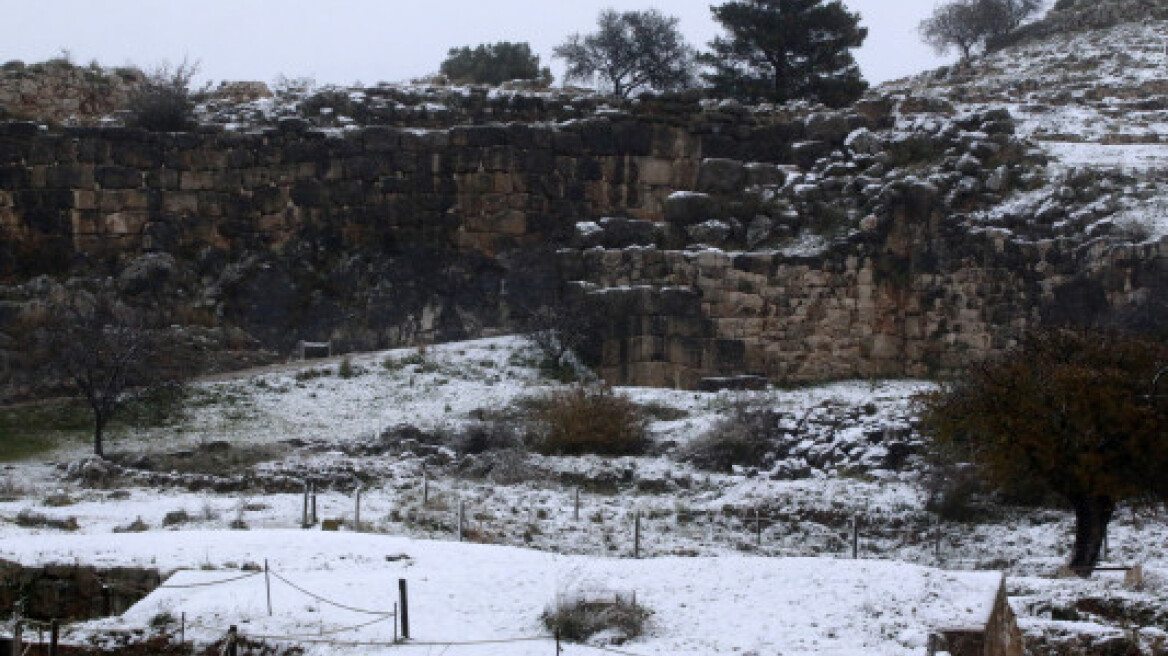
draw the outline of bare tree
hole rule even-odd
[[[79,296],[52,312],[42,330],[41,358],[44,373],[60,380],[84,399],[92,411],[94,425],[94,454],[104,457],[104,434],[109,422],[133,394],[146,392],[164,385],[176,384],[191,372],[189,368],[175,366],[170,356],[175,353],[166,348],[158,332],[149,329],[131,316],[131,312],[108,290],[91,295]]]
[[[666,91],[683,89],[695,85],[696,51],[686,43],[678,28],[678,19],[663,14],[656,10],[618,12],[609,8],[598,16],[598,31],[588,35],[572,34],[566,42],[556,47],[553,56],[566,61],[565,81],[588,81],[597,75],[610,86],[615,97],[627,97],[636,90],[651,89]]]
[[[944,54],[954,47],[960,50],[963,62],[972,59],[974,49],[985,39],[984,27],[978,17],[977,1],[966,0],[941,5],[936,8],[932,16],[922,21],[918,28],[924,42],[940,54]]]
[[[165,63],[147,73],[145,82],[132,98],[129,107],[135,126],[155,132],[178,132],[190,129],[193,119],[194,103],[191,97],[191,84],[199,69],[199,64],[185,59],[175,67]]]
[[[1043,0],[953,0],[937,6],[931,16],[921,22],[918,28],[923,40],[939,53],[944,53],[955,47],[961,51],[963,60],[970,60],[976,48],[983,46],[990,40],[1003,36],[1016,29],[1027,19],[1043,7]]]

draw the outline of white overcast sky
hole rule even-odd
[[[719,31],[709,12],[709,0],[354,0],[0,0],[4,36],[0,37],[0,60],[42,61],[68,51],[77,64],[95,61],[108,66],[134,64],[148,68],[164,62],[199,61],[202,80],[256,80],[271,82],[279,75],[314,78],[318,83],[401,81],[435,72],[450,47],[502,41],[526,41],[557,74],[561,68],[551,58],[552,48],[573,32],[590,32],[600,11],[608,7],[624,10],[655,8],[680,18],[680,27],[692,44],[702,48]],[[948,63],[919,42],[916,27],[938,0],[845,0],[846,5],[859,12],[870,36],[857,56],[868,81],[878,83]]]

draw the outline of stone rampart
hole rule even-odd
[[[47,62],[27,65],[17,60],[0,65],[0,118],[10,117],[30,119],[61,125],[86,125],[96,123],[103,117],[126,108],[132,96],[146,80],[142,71],[131,68],[107,69],[95,65],[77,66],[64,59],[56,59]]]
[[[1019,241],[993,231],[946,230],[935,208],[913,196],[929,195],[928,189],[907,189],[907,201],[884,224],[831,245],[822,252],[802,255],[774,252],[670,251],[642,248],[561,252],[566,270],[591,284],[590,297],[607,319],[601,370],[607,380],[636,385],[696,388],[707,377],[753,374],[778,382],[801,383],[850,378],[931,377],[956,374],[968,363],[1002,352],[1027,328],[1065,321],[1080,323],[1105,322],[1144,304],[1168,288],[1168,238],[1140,244],[1115,245],[1100,239],[1085,244],[1072,240]]]
[[[953,208],[974,201],[911,177],[889,181],[850,172],[876,161],[860,137],[885,124],[890,106],[872,101],[846,113],[769,110],[684,98],[647,100],[589,118],[558,123],[495,123],[426,130],[384,126],[327,130],[299,116],[243,133],[209,125],[194,133],[158,134],[123,128],[73,128],[51,131],[28,121],[0,124],[0,280],[0,344],[15,344],[11,329],[48,299],[66,293],[62,280],[111,277],[131,302],[166,306],[174,324],[242,328],[262,346],[287,352],[299,341],[333,341],[339,352],[472,337],[517,328],[524,313],[554,299],[568,282],[582,281],[605,318],[600,370],[613,383],[698,387],[704,378],[754,373],[779,382],[952,373],[969,361],[1002,350],[1022,330],[1051,318],[1120,312],[1168,289],[1165,242],[1113,247],[1106,238],[1026,239],[952,220]],[[753,247],[744,253],[694,245],[728,230],[753,235],[750,197],[734,195],[743,184],[790,193],[793,203],[760,219],[766,225],[841,216],[829,244],[813,249]],[[1003,129],[998,143],[969,142],[1004,164],[985,174],[1014,179],[1018,148]],[[966,172],[932,178],[977,185],[984,170],[970,157],[953,158]],[[584,245],[576,224],[609,216],[604,239]],[[786,187],[775,163],[815,172]],[[988,115],[969,124],[980,134],[1008,121]],[[741,214],[740,228],[711,219],[702,212]],[[674,192],[704,189],[676,202]]]

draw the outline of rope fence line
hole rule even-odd
[[[280,635],[255,635],[245,634],[244,637],[259,639],[286,641],[318,641],[329,642],[321,640],[326,636],[335,635],[341,633],[358,630],[383,622],[393,619],[396,620],[396,616],[391,613],[387,615],[367,622],[356,625],[343,627],[314,634]]]
[[[605,647],[585,644],[583,643],[573,643],[572,646],[615,654],[619,656],[643,656],[643,655]]]
[[[283,582],[298,591],[321,602],[349,611],[364,614],[380,616],[384,618],[395,615],[392,611],[374,611],[350,606],[333,601],[307,590],[293,583],[273,570],[269,570],[271,576]]]
[[[188,584],[177,585],[161,584],[158,589],[186,589],[203,587],[207,587],[229,583],[250,578],[263,573],[257,571],[230,578],[221,580]]]

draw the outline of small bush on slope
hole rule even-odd
[[[550,393],[536,402],[529,433],[532,445],[539,452],[550,455],[630,455],[642,453],[647,446],[646,421],[639,407],[626,396],[615,393],[610,387],[602,385],[576,385]]]
[[[683,450],[682,458],[700,468],[715,471],[729,471],[735,466],[747,466],[762,467],[767,454],[779,432],[780,413],[776,410],[746,401],[738,400],[730,407],[728,413],[704,434],[696,439]]]
[[[608,641],[613,644],[622,644],[643,634],[650,611],[632,601],[616,596],[611,599],[598,600],[577,596],[557,603],[554,607],[545,610],[541,618],[546,628],[562,639],[573,642],[584,642],[601,632],[610,634]]]

